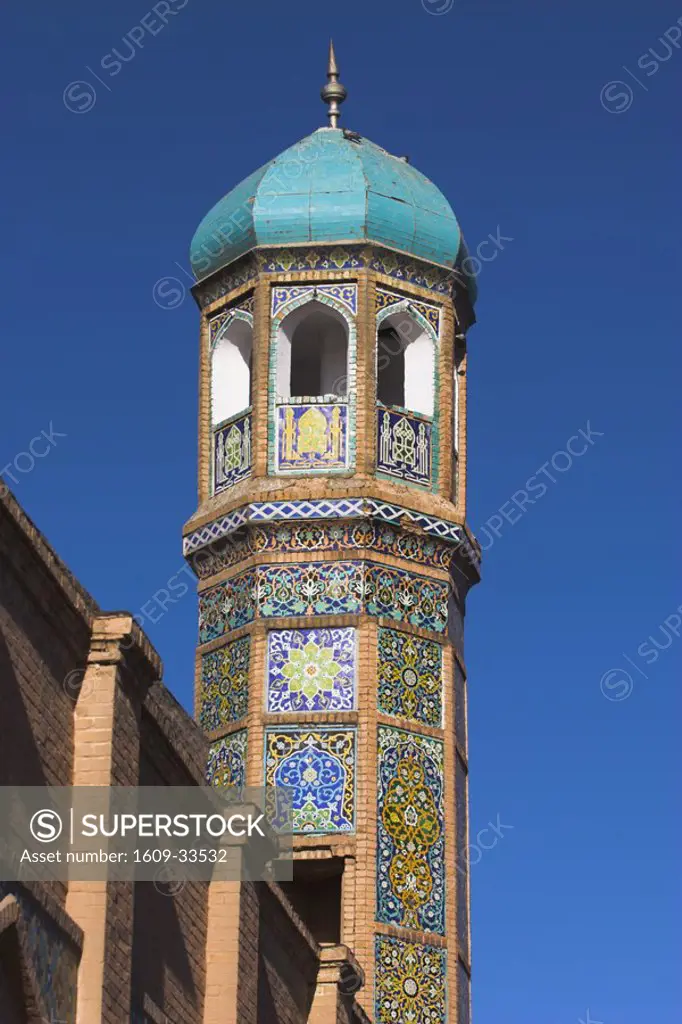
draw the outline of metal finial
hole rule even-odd
[[[347,98],[347,89],[338,81],[339,73],[332,40],[330,40],[327,76],[327,82],[321,91],[321,98],[328,106],[328,113],[329,123],[332,128],[337,128],[340,112],[340,104]]]

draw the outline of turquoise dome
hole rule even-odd
[[[256,246],[285,246],[297,243],[372,241],[447,267],[455,267],[466,255],[458,222],[446,198],[432,182],[404,160],[352,132],[324,127],[307,136],[246,178],[214,206],[200,224],[191,243],[190,260],[195,274],[200,281]]]

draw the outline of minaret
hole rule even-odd
[[[345,95],[332,45],[323,96],[330,121],[256,171],[219,201],[197,229],[191,250],[200,320],[199,506],[184,530],[184,553],[198,576],[200,622],[196,683],[196,717],[211,740],[208,778],[215,785],[294,786],[294,881],[284,888],[319,943],[346,943],[367,977],[359,998],[373,1024],[468,1024],[470,975],[467,804],[466,674],[463,651],[464,604],[468,588],[478,580],[478,548],[466,527],[466,331],[473,321],[474,286],[461,269],[467,253],[456,218],[441,191],[407,162],[337,123]]]

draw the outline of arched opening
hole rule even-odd
[[[347,383],[348,335],[346,322],[339,312],[314,299],[295,310],[284,319],[279,330],[277,340],[277,374],[276,387],[278,400],[327,401],[331,398],[345,398],[347,394]]]
[[[234,317],[218,338],[212,351],[211,370],[211,422],[213,427],[238,414],[251,405],[252,349],[252,325],[244,319]]]
[[[433,339],[425,328],[405,309],[392,314],[382,321],[377,334],[377,400],[383,405],[400,407],[428,417],[433,417],[435,404],[434,370],[435,366],[435,349]]]

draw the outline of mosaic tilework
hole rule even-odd
[[[258,268],[255,260],[251,256],[247,256],[241,260],[236,261],[228,268],[224,268],[216,274],[206,279],[206,283],[196,285],[193,290],[199,305],[202,310],[218,299],[251,280],[257,276]]]
[[[457,940],[459,953],[469,961],[469,862],[468,839],[468,809],[467,772],[459,756],[456,761],[455,784],[456,824],[456,892],[457,916]]]
[[[428,485],[431,483],[432,430],[432,423],[428,420],[420,418],[406,412],[392,410],[379,406],[377,410],[377,471],[411,482]]]
[[[218,493],[241,480],[250,476],[252,448],[251,439],[251,415],[250,411],[228,421],[214,431],[214,493]]]
[[[186,556],[218,539],[229,535],[249,522],[322,519],[377,518],[388,524],[413,524],[428,534],[442,539],[462,548],[463,556],[474,566],[480,565],[480,551],[471,545],[461,525],[434,517],[403,506],[395,505],[374,499],[345,498],[274,502],[262,502],[247,504],[188,534],[183,541],[183,552]]]
[[[256,614],[256,574],[250,571],[223,583],[199,595],[199,643],[206,643],[218,638],[228,632],[252,621]]]
[[[377,921],[444,934],[445,928],[445,891],[443,777],[443,741],[408,733],[391,727],[380,726],[378,732],[378,785],[377,798],[378,820],[377,849]]]
[[[208,731],[216,730],[245,716],[248,709],[248,679],[250,656],[250,636],[245,636],[228,643],[223,647],[202,656],[201,669],[201,703],[199,715],[199,721],[202,728]]]
[[[295,564],[260,567],[258,571],[258,594],[260,614],[264,617],[355,613],[362,610],[362,563],[350,562]]]
[[[278,472],[312,472],[346,468],[348,460],[348,405],[344,403],[325,404],[311,403],[279,405],[277,409],[277,456],[276,467]]]
[[[377,288],[376,293],[375,306],[376,312],[402,302],[407,302],[409,307],[415,308],[430,325],[438,336],[440,332],[440,308],[415,299],[411,296],[407,296]]]
[[[368,614],[387,617],[439,633],[446,632],[448,611],[447,603],[449,588],[448,584],[401,570],[367,563],[365,582],[365,609]]]
[[[382,712],[437,728],[442,726],[442,648],[440,644],[390,629],[379,628],[377,666],[378,672],[378,709]]]
[[[423,945],[408,943],[393,937],[377,935],[375,939],[375,1024],[446,1024],[446,954],[444,950]]]
[[[344,282],[336,285],[297,285],[277,286],[272,288],[271,312],[273,316],[277,315],[286,305],[304,295],[314,297],[318,295],[325,295],[341,303],[354,316],[357,312],[357,284]]]
[[[363,250],[359,247],[332,247],[305,250],[301,248],[274,250],[263,250],[257,253],[258,266],[261,272],[283,272],[315,270],[340,270],[360,268],[366,264]]]
[[[365,613],[385,617],[443,634],[447,626],[447,601],[449,584],[403,570],[361,561],[338,561],[260,566],[205,591],[199,597],[199,643],[207,643],[259,617],[268,618],[290,616]]]
[[[303,629],[271,631],[268,636],[267,689],[267,710],[272,713],[307,711],[311,712],[352,710],[355,706],[356,645],[356,630],[351,627],[332,629]]]
[[[292,787],[293,829],[294,833],[320,833],[351,832],[354,827],[355,751],[355,731],[351,729],[321,728],[310,730],[273,728],[266,730],[265,775],[265,786]]]
[[[239,791],[243,790],[246,780],[247,729],[233,733],[210,744],[206,777],[209,784],[218,787],[234,787]]]
[[[203,308],[256,277],[258,273],[281,273],[315,270],[347,270],[367,267],[399,281],[408,281],[441,295],[451,295],[458,280],[457,272],[418,261],[390,250],[367,246],[335,246],[318,248],[264,249],[248,255],[219,271],[193,289],[200,307]]]
[[[452,291],[454,276],[452,271],[416,261],[393,251],[373,249],[369,264],[371,269],[388,276],[414,284],[448,296]]]
[[[436,538],[389,525],[376,520],[355,520],[332,523],[312,520],[290,523],[254,525],[216,542],[191,557],[192,567],[199,578],[203,579],[256,554],[269,551],[284,553],[340,551],[349,549],[376,551],[423,565],[449,570],[454,550],[451,545]]]

